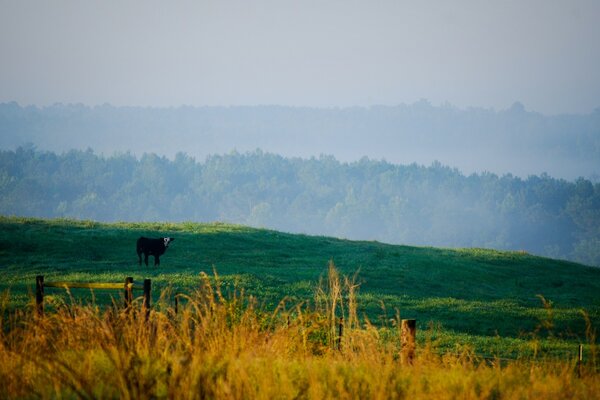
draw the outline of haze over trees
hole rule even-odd
[[[209,155],[228,153],[234,149],[242,153],[258,149],[286,156],[308,158],[322,154],[331,154],[341,161],[352,162],[365,156],[398,164],[415,163],[429,165],[436,160],[467,174],[489,171],[501,175],[509,173],[522,177],[547,173],[554,177],[572,180],[582,177],[596,182],[600,181],[600,108],[591,114],[549,116],[527,111],[522,104],[516,103],[507,110],[497,111],[478,108],[458,109],[450,105],[434,106],[424,100],[410,105],[322,109],[273,106],[241,107],[202,107],[156,108],[68,105],[58,104],[47,108],[22,107],[15,103],[0,104],[0,149],[13,149],[32,142],[38,149],[60,152],[91,147],[97,152],[108,155],[130,151],[140,158],[145,152],[173,158],[180,150],[200,160]]]
[[[349,163],[341,162],[332,156],[289,158],[260,151],[209,156],[202,163],[183,153],[177,153],[173,159],[151,153],[138,157],[126,152],[107,157],[88,151],[74,150],[62,153],[39,151],[32,146],[0,151],[0,214],[47,217],[71,217],[104,221],[225,221],[294,232],[328,235],[357,239],[371,239],[400,244],[453,247],[483,247],[526,251],[536,254],[573,260],[600,266],[600,184],[582,178],[572,181],[557,179],[544,174],[523,179],[515,176],[486,173],[465,175],[459,171],[436,162],[427,167],[415,164],[399,165],[365,158]]]

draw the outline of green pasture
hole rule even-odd
[[[385,328],[394,329],[393,320],[399,312],[400,318],[416,318],[418,322],[418,338],[422,343],[429,341],[442,350],[461,350],[466,344],[482,354],[514,357],[535,354],[574,354],[579,343],[591,344],[592,339],[583,314],[588,315],[594,330],[600,317],[600,269],[563,261],[538,257],[520,252],[505,252],[481,249],[446,249],[404,246],[292,234],[225,224],[169,223],[126,223],[104,224],[88,221],[48,220],[0,217],[0,292],[5,293],[5,308],[30,308],[36,275],[44,275],[46,281],[121,282],[129,275],[139,284],[145,278],[152,279],[154,299],[158,299],[160,292],[168,288],[173,292],[189,293],[199,284],[201,271],[211,275],[216,270],[226,293],[236,289],[255,297],[265,310],[272,310],[283,298],[291,306],[303,302],[311,303],[320,279],[325,276],[330,259],[342,273],[360,284],[357,298],[359,317]],[[152,237],[172,236],[176,239],[161,259],[160,267],[155,267],[151,256],[149,266],[139,266],[135,249],[136,239],[142,235]],[[90,301],[93,296],[100,305],[123,295],[118,291],[94,291],[73,288],[72,294],[76,301]],[[65,299],[65,290],[47,288],[46,295]]]

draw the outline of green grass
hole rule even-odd
[[[341,273],[351,276],[358,272],[357,280],[360,284],[358,299],[359,316],[389,328],[398,309],[402,318],[417,318],[420,341],[432,340],[440,349],[453,349],[466,344],[483,353],[515,356],[533,353],[536,346],[551,353],[574,352],[576,344],[588,341],[582,310],[589,314],[594,325],[600,318],[600,270],[569,262],[537,257],[519,252],[505,252],[481,249],[445,249],[389,245],[376,242],[339,240],[332,238],[290,234],[227,224],[165,223],[130,223],[102,224],[90,221],[48,220],[0,217],[0,292],[10,291],[9,308],[24,307],[30,303],[36,275],[44,275],[47,281],[121,282],[129,275],[138,283],[145,278],[152,278],[154,296],[167,287],[189,293],[198,283],[201,270],[211,275],[215,269],[221,278],[226,291],[239,288],[259,299],[263,308],[272,309],[285,297],[291,305],[313,299],[319,279],[325,275],[329,260],[333,260]],[[172,236],[176,239],[161,260],[161,267],[145,266],[138,266],[135,243],[140,235],[153,237]],[[100,304],[122,293],[95,291],[94,295]],[[83,300],[91,298],[90,290],[74,289],[73,296]],[[64,296],[64,289],[47,289],[45,294],[57,297]],[[545,309],[539,294],[549,301]]]

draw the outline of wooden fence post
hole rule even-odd
[[[133,277],[126,277],[125,281],[124,290],[124,295],[125,301],[124,305],[127,309],[128,308],[132,305],[133,295],[133,287],[132,289],[133,281]]]
[[[36,277],[36,311],[38,316],[43,316],[44,310],[44,303],[43,305],[44,297],[44,277],[40,275]]]
[[[401,322],[401,352],[400,356],[402,364],[407,365],[412,365],[415,355],[416,343],[415,336],[416,338],[416,320],[412,319],[403,319]]]
[[[337,349],[340,350],[341,350],[341,348],[343,332],[344,318],[340,316],[338,330],[337,345]]]
[[[143,289],[143,306],[146,320],[148,319],[151,305],[151,281],[150,279],[146,279],[144,280]]]
[[[577,369],[577,373],[578,377],[581,377],[581,373],[583,361],[583,346],[584,345],[580,344],[578,350],[578,356]]]

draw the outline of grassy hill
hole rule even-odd
[[[236,287],[257,298],[264,309],[272,309],[285,297],[290,304],[312,300],[320,279],[326,275],[328,262],[332,259],[342,274],[355,277],[360,286],[357,298],[359,315],[381,326],[391,326],[391,320],[399,309],[401,318],[417,318],[420,341],[431,340],[440,348],[449,349],[466,343],[482,354],[519,355],[530,354],[536,346],[551,353],[572,352],[577,343],[586,343],[586,324],[582,311],[588,314],[594,328],[600,316],[600,270],[573,263],[537,257],[518,252],[503,252],[480,249],[444,249],[412,247],[291,234],[224,224],[168,223],[132,223],[102,224],[88,221],[46,220],[0,217],[0,292],[9,291],[8,307],[23,307],[30,302],[36,275],[44,275],[47,281],[122,282],[126,276],[133,276],[136,281],[151,277],[155,298],[167,287],[188,293],[198,285],[201,270],[211,275],[216,270],[227,293]],[[177,238],[161,259],[161,267],[147,266],[138,266],[135,243],[140,235],[154,237],[171,236]],[[93,293],[100,303],[121,293],[97,293]],[[82,289],[72,293],[79,299],[89,299],[92,293]],[[62,296],[64,290],[48,289],[47,294]]]

